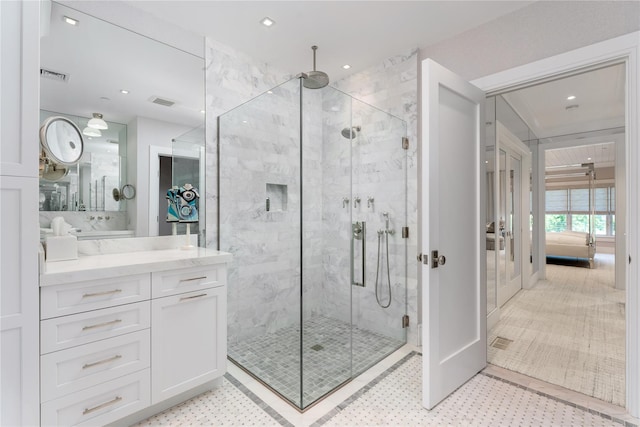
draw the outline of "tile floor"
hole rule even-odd
[[[241,425],[264,426],[416,426],[439,425],[510,426],[636,426],[638,421],[624,414],[609,414],[605,403],[596,408],[568,403],[564,399],[536,389],[535,383],[523,385],[519,376],[512,381],[499,378],[502,371],[488,369],[470,380],[432,410],[428,411],[421,407],[421,380],[422,356],[409,346],[405,346],[307,411],[301,414],[232,364],[222,386],[139,423],[138,426],[172,425],[237,426]]]
[[[354,376],[358,375],[402,346],[403,342],[365,329],[353,328],[347,323],[334,319],[316,315],[305,320],[303,329],[302,364],[304,368],[302,403],[300,389],[300,368],[301,364],[300,345],[300,328],[296,325],[284,328],[276,332],[244,341],[229,344],[229,356],[237,363],[274,389],[297,406],[305,407],[352,377],[351,364],[352,359]],[[349,344],[352,339],[353,352]]]

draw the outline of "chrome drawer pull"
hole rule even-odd
[[[192,296],[185,297],[181,297],[179,301],[188,300],[203,297],[208,295],[205,293],[201,294]]]
[[[91,363],[86,363],[88,364],[83,365],[82,369],[85,369],[97,366],[103,364],[111,362],[119,359],[123,356],[118,354],[106,359],[99,361]]]
[[[99,292],[87,294],[83,294],[83,297],[81,298],[86,298],[114,294],[122,292],[122,290],[120,289],[113,289],[115,290]]]
[[[120,396],[116,396],[113,400],[103,403],[92,408],[88,408],[84,409],[83,414],[84,415],[88,414],[95,411],[102,409],[106,407],[114,404],[124,399]]]
[[[206,276],[200,276],[202,277],[198,277],[186,279],[180,279],[179,282],[185,282],[198,280],[205,279],[208,277]]]
[[[84,326],[82,329],[83,331],[112,325],[122,322],[122,320],[120,319],[117,319],[110,321],[88,326]]]

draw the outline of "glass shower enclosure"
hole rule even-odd
[[[296,407],[302,410],[373,365],[406,343],[406,329],[402,328],[407,306],[407,248],[403,230],[407,223],[407,151],[402,148],[407,126],[404,121],[329,86],[319,89],[305,89],[301,75],[220,116],[218,120],[218,248],[234,254],[228,273],[228,355],[231,360]]]

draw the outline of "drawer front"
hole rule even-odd
[[[156,272],[152,273],[152,297],[155,298],[179,294],[181,293],[225,285],[226,283],[226,270],[224,265],[188,268],[184,268],[174,271],[170,271]]]
[[[150,274],[140,274],[83,282],[78,282],[61,285],[45,286],[40,288],[41,296],[41,319],[44,319],[109,307],[146,300],[150,299]]]
[[[98,426],[107,424],[145,408],[150,405],[150,373],[149,368],[141,371],[103,383],[90,389],[79,392],[45,403],[41,404],[41,420],[42,426]]]
[[[150,333],[148,329],[129,334],[48,354],[41,357],[41,401],[46,402],[97,385],[106,381],[150,367]]]
[[[49,319],[41,321],[41,353],[44,354],[125,334],[150,328],[150,300],[141,302],[66,316]]]

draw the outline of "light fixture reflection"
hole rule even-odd
[[[101,137],[102,135],[99,129],[96,129],[88,126],[83,129],[82,133],[87,136],[92,137]]]
[[[108,129],[108,125],[107,124],[103,119],[103,115],[99,113],[93,113],[93,118],[89,120],[88,124],[87,125],[88,127],[100,130],[104,130]]]

